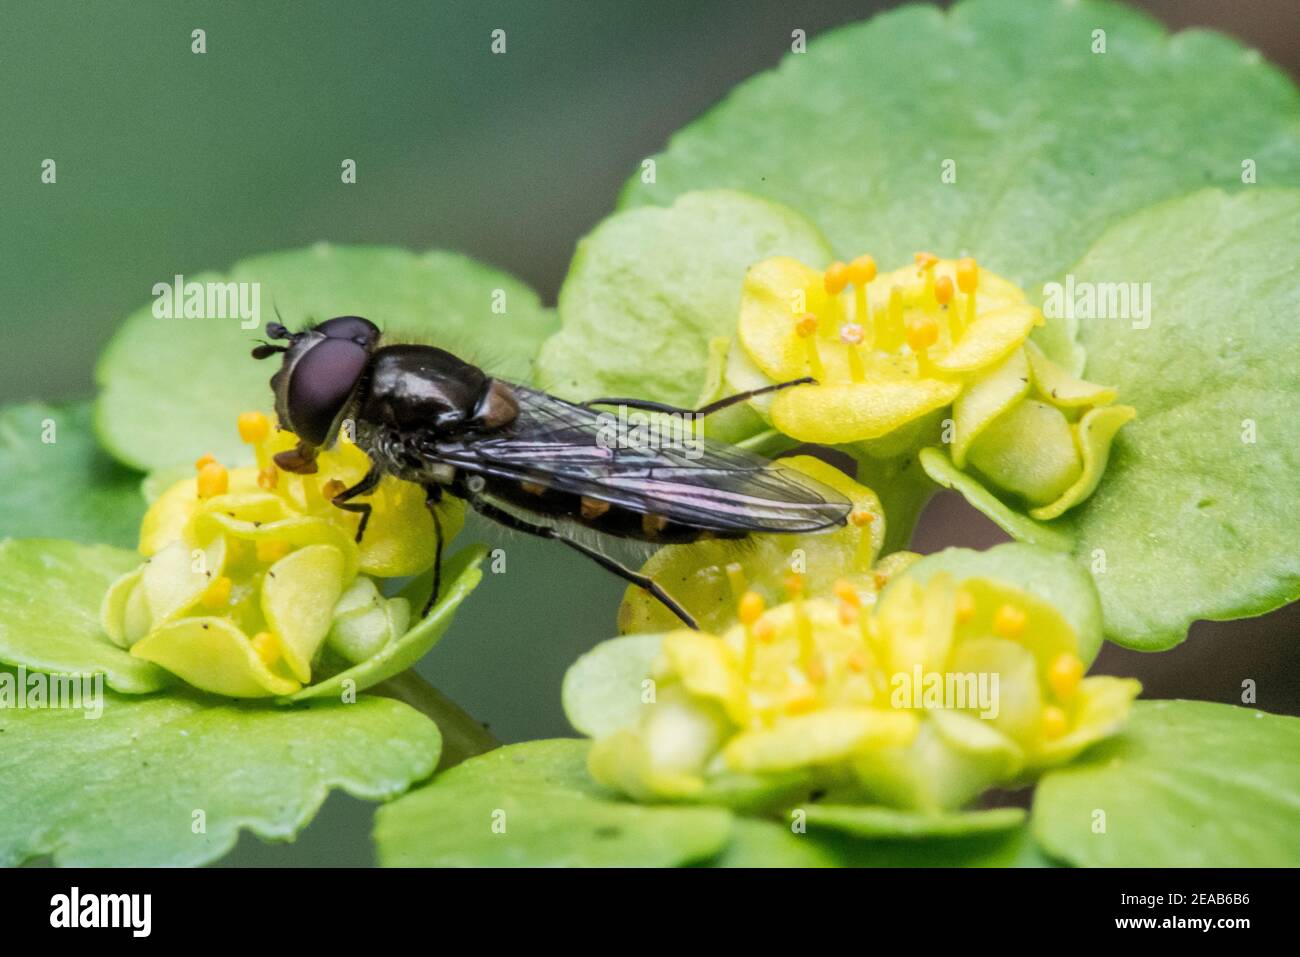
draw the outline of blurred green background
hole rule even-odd
[[[796,27],[813,35],[894,3],[688,2],[395,2],[383,4],[258,2],[0,2],[0,401],[89,397],[94,359],[120,319],[148,300],[154,282],[229,264],[248,255],[326,240],[456,249],[512,272],[553,302],[575,242],[612,209],[620,184],[675,131],[748,76],[779,61]],[[570,733],[559,707],[559,679],[576,655],[612,633],[620,583],[568,551],[473,525],[464,534],[508,547],[507,573],[488,577],[420,671],[508,741]],[[1295,607],[1249,622],[1197,626],[1184,646],[1157,658],[1108,648],[1101,669],[1142,676],[1150,696],[1239,701],[1241,679],[1254,677],[1265,709],[1300,714],[1300,681],[1288,649],[1300,623]],[[1154,0],[1141,5],[1172,26],[1207,25],[1234,33],[1295,74],[1300,63],[1300,5],[1293,0]],[[268,846],[246,837],[226,864],[371,864],[368,805],[336,795],[295,845]],[[1001,536],[959,501],[940,497],[928,512],[914,544],[922,551],[950,544],[987,545]],[[40,163],[47,157],[58,162],[57,185],[40,184]],[[490,32],[506,29],[508,53],[490,54]],[[340,162],[357,160],[357,184],[340,183]],[[191,54],[191,30],[207,33],[207,54]]]

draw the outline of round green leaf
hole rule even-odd
[[[271,410],[273,400],[268,381],[278,363],[253,361],[249,352],[277,309],[290,329],[338,315],[355,314],[370,318],[397,340],[428,339],[507,378],[530,378],[530,361],[543,337],[551,331],[553,314],[541,306],[536,294],[514,278],[458,254],[437,251],[420,254],[384,247],[344,247],[321,245],[249,259],[235,265],[227,275],[208,274],[185,277],[186,282],[255,283],[259,292],[261,326],[245,329],[239,318],[156,319],[152,303],[127,319],[102,356],[96,374],[101,391],[96,408],[96,424],[105,448],[125,463],[145,470],[188,462],[209,451],[225,462],[243,462],[250,454],[237,435],[235,416],[249,409]]]
[[[1244,159],[1253,159],[1261,185],[1300,185],[1300,95],[1285,75],[1226,36],[1191,30],[1170,38],[1153,19],[1126,6],[1082,0],[1030,3],[1019,0],[968,0],[947,11],[915,4],[821,36],[773,70],[746,81],[710,112],[675,135],[657,160],[654,183],[633,179],[624,190],[622,205],[667,204],[688,190],[722,187],[741,189],[789,205],[817,223],[842,259],[869,251],[885,269],[909,262],[915,250],[976,255],[983,265],[1027,285],[1050,279],[1077,259],[1109,224],[1135,209],[1207,185],[1241,185]],[[1096,30],[1104,30],[1105,53],[1096,52]]]
[[[1036,791],[1032,819],[1034,836],[1047,852],[1075,865],[1162,867],[1297,867],[1300,860],[1300,719],[1204,701],[1138,702],[1123,734],[1093,747],[1081,760],[1043,776]]]
[[[375,835],[380,863],[391,866],[670,866],[705,860],[722,851],[733,827],[730,813],[719,808],[642,806],[620,800],[590,779],[586,769],[587,741],[561,739],[537,741],[501,748],[469,760],[437,776],[432,783],[378,810]]]
[[[1293,253],[1300,248],[1300,190],[1260,190],[1231,196],[1211,190],[1145,211],[1111,230],[1072,271],[1076,282],[1149,281],[1152,309],[1149,329],[1127,321],[1099,319],[1081,323],[1081,340],[1089,352],[1087,378],[1119,388],[1121,400],[1137,408],[1138,416],[1119,433],[1102,485],[1088,501],[1065,516],[1077,536],[1076,554],[1095,568],[1109,635],[1121,643],[1144,649],[1162,649],[1182,641],[1192,620],[1236,618],[1259,614],[1300,597],[1300,484],[1300,426],[1300,339],[1293,326],[1300,290]]]
[[[47,537],[134,547],[145,503],[140,491],[139,476],[113,461],[98,446],[93,432],[91,406],[87,401],[58,405],[28,403],[0,408],[0,538]]]
[[[592,738],[598,738],[636,723],[643,704],[643,685],[660,651],[662,636],[657,634],[639,634],[620,637],[602,642],[580,657],[566,672],[562,688],[563,707],[570,724],[580,733]]]
[[[1080,656],[1086,664],[1092,661],[1100,649],[1103,638],[1102,609],[1090,574],[1070,556],[1027,544],[1007,543],[982,551],[960,548],[950,548],[927,556],[908,567],[904,574],[925,583],[937,573],[946,572],[958,579],[977,577],[997,579],[1021,589],[1051,604],[1074,628],[1079,640]]]
[[[299,700],[337,696],[371,687],[412,667],[438,642],[449,627],[457,608],[482,579],[482,572],[479,566],[488,549],[482,545],[461,549],[444,567],[439,599],[426,617],[415,622],[411,628],[368,659],[317,683],[308,685],[288,699]],[[413,603],[413,614],[418,614],[429,591],[425,587],[417,605]]]
[[[538,359],[540,383],[557,393],[579,401],[611,396],[645,397],[689,407],[694,405],[705,383],[711,339],[734,334],[744,273],[755,261],[784,254],[813,263],[825,263],[830,253],[816,228],[795,211],[761,199],[728,190],[684,195],[667,209],[640,209],[612,216],[581,240],[558,299],[561,330],[545,342]]]
[[[81,545],[68,541],[31,539],[0,541],[0,662],[34,670],[83,674],[103,674],[110,687],[126,693],[146,693],[168,684],[168,674],[156,666],[133,656],[117,646],[102,632],[99,620],[100,604],[111,582],[140,564],[139,554],[101,545]]]
[[[93,721],[83,709],[0,710],[0,767],[4,768],[6,813],[0,816],[0,864],[13,865],[49,854],[55,864],[71,866],[189,866],[211,862],[232,848],[242,827],[267,840],[290,840],[312,819],[331,788],[338,787],[357,797],[374,800],[390,799],[430,773],[437,763],[440,738],[435,724],[408,706],[389,699],[364,696],[352,704],[317,704],[289,709],[263,705],[235,705],[181,693],[143,698],[104,693],[102,715]]]

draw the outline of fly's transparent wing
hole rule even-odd
[[[538,483],[546,487],[607,502],[639,512],[657,514],[682,524],[713,530],[794,532],[811,531],[843,523],[852,505],[843,495],[803,474],[732,446],[687,436],[685,441],[627,443],[616,413],[595,411],[522,386],[512,386],[520,405],[519,416],[510,427],[491,435],[438,443],[431,451],[436,458],[472,473]]]

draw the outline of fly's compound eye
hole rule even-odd
[[[342,339],[351,341],[368,350],[376,343],[380,335],[380,330],[367,319],[357,316],[342,316],[327,320],[317,325],[314,330],[330,339]]]
[[[349,338],[328,337],[317,341],[294,363],[288,384],[286,410],[290,427],[303,441],[315,446],[323,446],[330,436],[334,423],[356,387],[370,358],[368,349]]]

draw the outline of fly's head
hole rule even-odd
[[[297,333],[290,333],[280,322],[267,324],[267,332],[271,339],[285,341],[287,345],[261,344],[252,351],[253,358],[262,359],[282,353],[282,365],[270,380],[275,397],[275,407],[280,424],[300,437],[298,448],[276,455],[276,464],[287,471],[306,473],[315,472],[315,453],[333,440],[348,405],[369,364],[380,337],[380,330],[368,320],[354,316],[343,316],[330,319]]]

